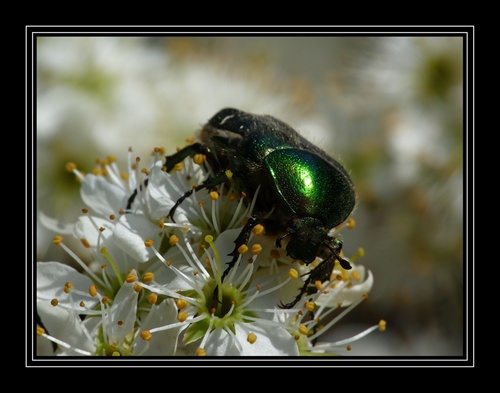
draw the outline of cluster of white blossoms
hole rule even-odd
[[[81,267],[77,270],[67,264],[49,261],[38,262],[36,271],[38,328],[37,355],[44,356],[297,356],[319,353],[333,354],[377,329],[385,330],[384,321],[340,342],[321,342],[321,335],[366,298],[373,284],[372,274],[354,262],[356,257],[347,258],[353,268],[349,272],[336,263],[329,281],[319,282],[291,308],[279,307],[295,299],[303,285],[309,270],[320,263],[319,259],[308,266],[292,260],[265,235],[265,228],[259,225],[254,228],[248,243],[238,249],[240,256],[223,281],[222,275],[241,229],[252,211],[252,199],[221,186],[216,190],[194,192],[177,206],[173,220],[167,219],[171,208],[186,192],[202,182],[210,173],[202,157],[187,158],[169,174],[163,169],[164,149],[155,149],[150,167],[140,170],[140,160],[129,151],[127,171],[121,173],[113,157],[100,161],[98,170],[84,175],[73,163],[67,166],[81,180],[81,196],[86,206],[75,225],[56,226],[62,235],[54,237],[54,244],[64,249]],[[89,250],[92,261],[84,261],[64,243],[64,236],[75,236]]]

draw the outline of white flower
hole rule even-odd
[[[250,259],[241,257],[223,282],[219,279],[224,268],[220,259],[231,252],[234,247],[233,240],[239,235],[239,228],[223,232],[213,244],[209,238],[210,248],[206,253],[208,265],[204,265],[184,236],[182,244],[176,243],[177,248],[181,248],[190,267],[181,271],[169,257],[169,251],[163,258],[158,252],[158,257],[165,263],[165,267],[174,271],[188,286],[189,290],[182,290],[176,293],[171,290],[171,283],[161,284],[157,282],[150,284],[140,283],[144,287],[160,295],[177,297],[179,312],[178,319],[162,327],[143,331],[141,335],[147,341],[159,332],[180,326],[184,331],[182,338],[184,345],[197,343],[192,354],[214,356],[295,356],[299,354],[295,338],[290,332],[291,326],[272,320],[276,313],[283,312],[277,306],[278,296],[272,296],[276,303],[270,308],[266,307],[269,302],[268,296],[274,293],[287,282],[277,285],[268,279],[267,283],[260,281],[254,272],[258,269],[259,245],[254,239],[249,240],[248,247],[256,252]]]
[[[247,244],[238,249],[237,259],[230,270],[227,265],[232,259],[236,239],[253,207],[252,201],[221,186],[216,190],[185,193],[206,178],[208,169],[188,158],[172,174],[162,171],[161,149],[156,149],[152,164],[141,172],[129,153],[128,173],[124,177],[110,161],[103,161],[102,172],[84,175],[71,166],[82,182],[82,198],[88,206],[72,228],[72,233],[88,248],[93,259],[90,265],[81,260],[58,236],[53,242],[67,251],[80,266],[83,273],[59,262],[38,262],[37,267],[37,311],[42,324],[37,331],[40,338],[40,351],[47,351],[46,339],[58,345],[54,355],[121,356],[295,356],[320,352],[332,353],[335,348],[360,338],[368,331],[339,343],[318,343],[318,338],[348,312],[365,298],[373,283],[373,276],[351,258],[352,271],[347,272],[336,264],[329,281],[317,283],[289,309],[280,307],[296,298],[308,274],[320,260],[306,266],[283,255],[260,225],[254,228]],[[174,213],[175,222],[169,222],[168,216],[176,201],[185,196]],[[339,309],[345,310],[333,318]]]

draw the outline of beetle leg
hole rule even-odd
[[[193,157],[197,154],[203,154],[208,157],[211,153],[208,147],[198,142],[197,142],[183,148],[171,155],[166,157],[165,163],[166,171],[169,172],[173,169],[175,165],[181,162],[189,156]],[[137,187],[127,200],[126,210],[130,210],[132,204],[137,194]],[[143,185],[146,187],[148,183],[148,179],[144,180],[143,184],[138,187],[142,190]]]
[[[221,171],[214,176],[210,176],[206,179],[199,185],[185,192],[184,195],[179,198],[174,205],[169,211],[168,216],[174,223],[175,221],[173,217],[175,212],[175,211],[180,204],[195,191],[197,192],[201,190],[206,189],[210,190],[219,185],[227,181],[228,179],[226,171]]]
[[[232,256],[232,260],[226,264],[229,266],[224,270],[222,276],[222,282],[236,262],[240,254],[239,254],[238,250],[240,246],[247,243],[249,239],[252,229],[258,224],[258,220],[256,216],[251,216],[243,227],[235,241],[235,247],[233,251],[227,255]]]
[[[287,237],[293,234],[295,232],[288,232],[276,238],[275,242],[275,246],[278,248],[281,248],[282,246],[282,240]]]
[[[181,162],[189,156],[193,157],[197,154],[203,154],[207,156],[211,155],[209,148],[205,145],[201,143],[197,142],[183,148],[175,153],[166,157],[165,164],[167,173],[171,171],[175,165]]]
[[[238,259],[240,254],[239,254],[238,250],[240,246],[247,243],[249,239],[252,230],[259,222],[256,216],[251,216],[243,227],[235,241],[235,246],[234,250],[227,255],[233,257],[231,261],[227,263],[227,267],[222,274],[221,278],[221,282],[224,282],[225,277],[228,275],[232,267],[234,266]],[[216,286],[213,295],[213,299],[218,301],[218,286]]]
[[[314,283],[318,280],[322,282],[326,280],[330,280],[330,276],[333,270],[335,263],[335,259],[329,257],[321,262],[321,263],[309,272],[305,274],[309,275],[305,281],[299,293],[293,301],[289,303],[279,305],[280,308],[289,309],[293,307],[302,297],[306,293],[311,294],[317,292],[317,290],[315,286],[310,287],[310,283]]]

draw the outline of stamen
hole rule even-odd
[[[150,293],[148,296],[148,302],[152,305],[156,304],[158,297],[159,296],[155,293]]]
[[[251,344],[254,344],[256,342],[257,338],[257,337],[254,333],[250,333],[247,337],[247,341]]]
[[[62,237],[58,236],[56,236],[53,241],[55,245],[62,247],[64,251],[70,255],[82,268],[82,269],[86,271],[92,279],[94,281],[98,283],[103,286],[105,286],[104,282],[88,267],[86,263],[85,263],[70,249],[62,242]]]
[[[260,235],[264,233],[264,227],[260,224],[256,224],[252,230],[252,232],[256,235]]]
[[[188,305],[188,303],[183,299],[177,299],[176,302],[177,308],[181,310],[182,309],[186,308]]]
[[[253,246],[252,244],[252,248],[251,251],[253,255],[258,255],[262,250],[262,246],[259,244],[254,244]]]
[[[120,273],[117,265],[116,265],[108,252],[106,247],[102,247],[100,251],[101,251],[101,253],[105,258],[111,266],[119,283],[120,287],[123,286],[123,280]]]
[[[206,356],[206,351],[202,348],[201,347],[197,349],[196,352],[196,356]]]
[[[179,312],[177,318],[179,322],[185,322],[188,317],[188,313],[186,312]]]
[[[93,354],[92,353],[75,347],[63,341],[49,335],[45,333],[45,332],[43,328],[37,328],[37,336],[41,336],[63,347],[67,349],[69,349],[79,354],[87,356],[91,356]]]
[[[175,245],[179,242],[179,238],[175,235],[173,235],[169,238],[169,242],[170,246],[174,246]]]

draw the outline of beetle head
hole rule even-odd
[[[290,239],[286,247],[287,255],[294,259],[302,260],[304,263],[309,264],[315,260],[318,255],[324,259],[333,258],[339,261],[342,267],[347,270],[351,269],[349,262],[341,257],[340,254],[343,244],[341,240],[337,238],[328,236],[328,229],[324,227],[321,221],[313,217],[301,217],[293,220],[290,224],[292,230]]]

